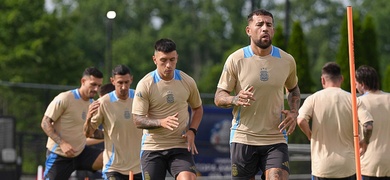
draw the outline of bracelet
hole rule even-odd
[[[189,130],[193,132],[196,137],[197,131],[195,128],[189,128]]]

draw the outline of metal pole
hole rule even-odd
[[[113,27],[113,22],[116,15],[115,11],[108,11],[107,14],[108,21],[107,24],[107,53],[106,70],[106,74],[104,75],[107,83],[109,82],[109,77],[111,76],[112,64],[112,45]]]

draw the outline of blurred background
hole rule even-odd
[[[1,152],[0,173],[6,174],[13,179],[29,176],[36,176],[38,165],[44,165],[47,138],[39,125],[48,104],[60,92],[79,87],[82,73],[87,66],[96,66],[105,74],[104,84],[108,82],[111,68],[119,64],[125,64],[131,68],[134,76],[134,82],[130,88],[135,88],[137,81],[147,73],[155,69],[152,59],[154,42],[161,37],[171,38],[177,43],[179,56],[177,68],[186,72],[196,80],[206,108],[209,108],[199,130],[205,131],[205,137],[197,137],[197,142],[205,154],[211,148],[221,155],[222,159],[198,156],[199,168],[205,170],[202,175],[216,174],[223,171],[223,165],[214,172],[205,172],[219,163],[227,165],[227,172],[229,168],[225,150],[228,146],[225,135],[218,132],[227,127],[225,120],[230,121],[231,111],[213,107],[213,97],[222,68],[228,55],[234,51],[249,44],[249,40],[245,32],[247,22],[246,17],[253,9],[264,8],[273,13],[275,21],[275,34],[273,44],[293,55],[296,61],[300,87],[303,99],[308,95],[322,88],[319,80],[321,67],[327,62],[335,60],[342,68],[345,79],[343,89],[350,92],[346,7],[352,5],[353,11],[355,67],[365,64],[372,66],[381,74],[382,90],[390,91],[390,22],[390,1],[385,0],[214,0],[45,0],[0,0],[0,148]],[[304,155],[301,160],[307,162],[307,149],[308,141],[298,128],[289,138],[289,142],[295,151]],[[307,170],[296,174],[310,173],[310,163],[303,166],[297,164],[295,169],[303,168]]]

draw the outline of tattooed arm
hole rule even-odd
[[[255,100],[253,97],[254,87],[252,86],[247,86],[247,88],[245,89],[240,90],[240,92],[235,96],[231,96],[229,92],[223,89],[219,88],[217,90],[215,94],[214,102],[216,106],[224,108],[228,108],[232,106],[250,106],[250,100],[255,101]]]
[[[63,152],[69,157],[73,157],[75,153],[75,152],[73,148],[69,143],[62,139],[59,135],[55,130],[53,124],[54,121],[50,118],[46,116],[44,116],[41,123],[41,126],[43,130],[47,135],[49,137],[56,143],[59,145],[62,151]]]
[[[300,90],[297,84],[293,89],[288,89],[289,95],[288,93],[288,98],[287,98],[290,109],[290,112],[295,113],[297,117],[298,113],[298,110],[300,106]],[[296,120],[296,117],[295,118]]]
[[[300,90],[297,84],[294,88],[288,90],[289,93],[287,98],[290,109],[291,110],[283,110],[282,113],[286,116],[284,120],[280,123],[278,127],[280,130],[280,132],[287,130],[287,134],[290,135],[295,129],[297,122],[298,111],[300,104]]]
[[[165,128],[172,130],[175,128],[177,128],[179,124],[178,119],[178,113],[175,114],[167,117],[163,119],[152,119],[148,117],[145,115],[139,115],[133,114],[133,120],[137,128],[144,129],[154,129],[162,127]]]
[[[230,92],[227,91],[220,88],[218,88],[215,94],[214,102],[216,106],[226,108],[228,108],[235,105],[237,101],[238,97],[239,96],[230,96]]]
[[[362,155],[366,152],[367,148],[368,145],[372,134],[373,126],[373,121],[369,121],[363,124],[363,134],[364,138],[361,140],[359,144],[360,144],[360,155]]]
[[[60,144],[62,143],[62,139],[61,138],[56,132],[54,128],[52,123],[55,122],[52,119],[46,116],[44,116],[41,123],[41,127],[48,137],[50,137],[55,143]]]

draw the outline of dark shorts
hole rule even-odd
[[[356,178],[356,174],[348,177],[340,178],[327,178],[317,177],[313,175],[312,178],[312,180],[356,180],[357,176]]]
[[[167,170],[172,176],[176,178],[179,173],[183,171],[188,171],[196,174],[196,169],[192,154],[185,149],[181,148],[174,148],[172,149],[156,151],[141,151],[141,164],[143,176],[145,180],[165,180]]]
[[[362,180],[390,180],[390,177],[378,177],[366,176],[362,175]]]
[[[268,169],[273,168],[280,168],[285,170],[289,173],[289,163],[288,148],[287,144],[283,143],[271,145],[260,146],[256,146],[237,143],[232,143],[230,152],[232,165],[231,170],[232,175],[232,179],[249,179],[255,176],[259,171],[264,172]]]
[[[129,180],[129,175],[124,175],[120,173],[116,172],[109,172],[105,173],[105,180]],[[142,180],[142,174],[140,173],[136,174],[133,175],[133,180]]]
[[[102,151],[102,150],[86,146],[80,155],[76,156],[78,157],[70,158],[64,157],[56,154],[48,150],[47,153],[47,159],[46,159],[44,175],[45,179],[56,180],[68,180],[73,171],[78,170],[86,170],[93,171],[92,166],[95,161],[99,155]]]

